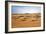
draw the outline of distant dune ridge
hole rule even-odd
[[[26,27],[40,27],[41,25],[41,14],[39,13],[30,13],[32,14],[28,13],[24,13],[26,14],[12,14],[12,18],[11,16],[12,22],[12,28],[16,28],[23,27],[21,28]]]

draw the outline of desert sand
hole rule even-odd
[[[18,28],[23,27],[21,28],[26,27],[40,27],[41,25],[41,15],[42,14],[38,13],[26,14],[28,13],[24,14],[12,14],[11,20],[12,18],[12,25],[11,23],[13,29],[14,28]]]

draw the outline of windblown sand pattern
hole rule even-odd
[[[16,28],[23,27],[21,28],[26,27],[40,27],[41,25],[41,14],[39,13],[33,13],[29,14],[28,13],[24,14],[12,14],[12,19],[11,17],[12,21],[12,28]]]

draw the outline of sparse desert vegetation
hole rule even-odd
[[[12,22],[12,28],[24,27],[40,27],[41,25],[41,14],[39,13],[33,13],[29,14],[27,13],[25,14],[12,14],[12,18],[11,16]]]

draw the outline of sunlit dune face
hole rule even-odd
[[[39,13],[33,13],[31,14],[12,14],[12,19],[11,17],[12,21],[12,28],[24,27],[40,27],[41,25],[41,14]]]

